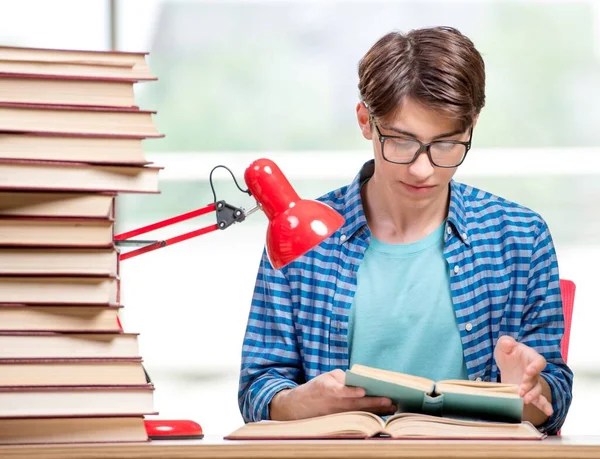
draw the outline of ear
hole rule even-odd
[[[476,125],[478,121],[479,116],[479,112],[473,119],[472,127],[475,128]]]
[[[362,101],[357,104],[356,110],[358,123],[362,133],[363,137],[368,140],[372,140],[372,128],[371,128],[369,112],[365,104]]]

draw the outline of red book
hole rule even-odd
[[[141,385],[147,383],[141,358],[118,359],[112,358],[48,358],[38,359],[0,359],[0,386],[33,386],[108,385]]]
[[[112,219],[82,218],[66,218],[35,216],[27,217],[13,216],[0,217],[0,247],[73,247],[106,248],[113,247],[113,223]]]
[[[110,136],[84,135],[76,133],[60,133],[50,132],[44,133],[36,132],[14,133],[0,133],[0,158],[7,159],[32,160],[39,160],[101,164],[128,165],[144,165],[148,164],[143,148],[143,136]]]
[[[123,306],[117,305],[104,306],[90,305],[32,305],[0,304],[0,332],[65,332],[88,333],[96,332],[113,333],[122,333],[118,320],[118,310]]]
[[[96,165],[84,163],[49,161],[19,160],[0,159],[0,190],[30,190],[81,191],[124,192],[159,193],[158,174],[162,168],[155,166],[130,166]]]
[[[90,416],[141,415],[153,413],[153,393],[154,387],[149,383],[139,385],[103,386],[0,386],[0,417],[45,417],[68,416]]]
[[[0,101],[5,102],[60,104],[90,106],[106,106],[135,107],[134,82],[117,80],[110,81],[83,79],[69,79],[44,75],[30,75],[15,77],[0,74]]]
[[[98,416],[94,417],[67,417],[41,418],[37,417],[19,418],[0,418],[0,445],[52,444],[63,443],[84,443],[147,442],[148,438],[143,417],[139,416]]]
[[[113,277],[71,276],[43,276],[35,275],[27,276],[5,275],[0,277],[0,304],[20,304],[41,305],[45,304],[64,305],[104,305],[117,304],[117,279]]]
[[[117,284],[121,284],[118,278],[118,251],[114,248],[79,248],[15,247],[0,247],[0,275],[35,276],[80,276],[103,277],[117,277]],[[117,293],[117,303],[119,303],[119,297]]]
[[[88,193],[54,192],[8,191],[0,191],[0,216],[13,217],[55,217],[114,219],[114,213],[113,209],[115,193]]]
[[[157,131],[152,118],[153,111],[141,110],[136,107],[113,107],[69,105],[33,104],[2,102],[0,106],[0,131],[7,132],[25,133],[32,132],[70,134],[94,135],[99,136],[159,138],[163,136]]]
[[[85,79],[109,79],[139,81],[157,79],[151,72],[146,61],[146,52],[92,51],[10,47],[0,47],[0,74],[19,76],[28,75],[41,75]]]
[[[139,358],[138,333],[72,333],[40,331],[2,331],[0,335],[0,359],[15,358],[120,358]]]

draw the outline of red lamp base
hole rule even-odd
[[[179,440],[202,439],[204,436],[202,428],[198,423],[190,420],[148,420],[144,420],[146,431],[150,440]]]

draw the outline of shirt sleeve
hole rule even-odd
[[[560,288],[559,274],[555,250],[550,233],[546,224],[542,221],[535,239],[532,254],[527,291],[527,300],[523,314],[522,325],[518,341],[523,343],[537,350],[546,359],[547,365],[541,374],[550,386],[552,397],[552,405],[554,412],[540,429],[551,435],[556,434],[564,422],[572,399],[572,393],[573,373],[564,361],[561,355],[561,341],[564,330],[564,319]]]
[[[265,252],[263,252],[254,291],[248,321],[243,343],[238,395],[238,402],[244,422],[253,422],[270,419],[269,404],[277,392],[287,388],[293,388],[303,382],[302,364],[294,331],[293,310],[290,286],[283,272],[272,267]]]

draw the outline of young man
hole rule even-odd
[[[373,143],[374,159],[366,163],[352,183],[321,198],[346,218],[342,228],[318,247],[280,271],[273,269],[265,254],[260,265],[243,347],[239,394],[239,406],[245,421],[297,419],[350,410],[367,410],[383,415],[397,410],[388,398],[366,397],[363,389],[344,387],[344,371],[354,362],[435,379],[466,379],[519,384],[525,405],[524,418],[550,434],[556,433],[563,423],[571,401],[572,373],[561,357],[560,344],[564,328],[556,255],[545,220],[531,210],[451,179],[468,154],[480,111],[484,105],[485,70],[483,60],[471,41],[453,28],[439,27],[385,35],[366,53],[359,66],[360,102],[355,110],[363,137]]]

